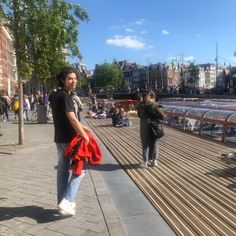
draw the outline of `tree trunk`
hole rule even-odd
[[[21,78],[22,77],[18,76],[18,95],[19,105],[18,122],[19,120],[18,127],[18,141],[19,145],[23,145],[24,143],[24,128],[23,111],[23,89],[22,85]]]
[[[23,111],[23,92],[22,81],[20,73],[20,68],[21,70],[20,63],[20,50],[19,52],[20,44],[20,28],[19,23],[20,19],[19,10],[19,2],[15,1],[13,1],[13,5],[14,21],[14,29],[13,34],[14,32],[15,48],[16,57],[18,84],[18,99],[19,103],[18,116],[18,143],[19,145],[23,145],[24,143],[24,132]]]

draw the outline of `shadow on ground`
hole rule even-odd
[[[207,172],[206,175],[208,176],[212,176],[228,179],[234,179],[236,176],[236,168],[234,167],[230,167],[232,168],[217,169],[210,172]],[[236,184],[233,180],[232,182],[233,183],[227,186],[226,187],[232,190],[235,190],[236,188]]]
[[[25,217],[31,218],[37,221],[37,223],[45,223],[64,219],[68,217],[69,216],[63,216],[58,214],[58,210],[56,209],[45,209],[41,207],[31,205],[33,206],[13,207],[0,207],[0,221],[9,220],[14,218]]]
[[[111,124],[101,124],[103,125],[98,125],[98,127],[113,127],[113,125]]]
[[[236,176],[236,167],[233,167],[231,168],[217,169],[206,173],[207,176],[211,176],[210,175],[223,178],[235,178]]]
[[[122,166],[118,164],[114,164],[108,163],[106,164],[102,164],[98,166],[91,166],[88,168],[92,169],[96,169],[102,171],[114,171],[120,169],[125,169],[123,170],[132,169],[136,169],[140,168],[139,165],[140,164],[130,164],[122,165]]]
[[[96,166],[91,166],[88,168],[102,171],[114,171],[122,168],[121,167],[119,164],[115,164],[107,163],[108,164],[103,164]]]
[[[11,155],[15,154],[16,150],[18,150],[20,147],[21,149],[20,145],[13,143],[11,144],[0,144],[0,154],[6,154]]]

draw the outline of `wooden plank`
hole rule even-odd
[[[111,126],[111,119],[106,119],[102,120],[86,119],[88,123],[128,174],[178,235],[236,235],[236,194],[235,189],[228,187],[235,183],[235,173],[236,163],[227,164],[219,158],[221,152],[228,152],[235,149],[226,145],[208,140],[169,128],[165,128],[165,136],[160,143],[160,159],[158,167],[154,167],[146,169],[139,169],[138,164],[141,160],[142,150],[139,135],[139,120],[132,117],[133,127],[116,128]]]

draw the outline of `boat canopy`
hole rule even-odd
[[[195,107],[183,106],[163,105],[163,111],[165,115],[164,124],[171,126],[171,127],[195,134],[200,135],[212,139],[233,144],[236,144],[236,111],[228,110],[215,109],[205,108],[199,108]]]

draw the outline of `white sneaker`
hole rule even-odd
[[[59,208],[59,214],[62,215],[66,215],[64,216],[68,215],[72,215],[70,214],[69,214],[65,211]],[[76,203],[74,202],[69,202],[72,208],[75,210],[76,206]]]
[[[148,162],[143,162],[138,165],[142,168],[147,168],[148,166]]]
[[[71,216],[75,215],[75,203],[73,203],[65,199],[61,199],[63,200],[59,203],[58,208],[59,206],[59,213],[63,215],[71,215]]]
[[[157,160],[153,160],[152,162],[152,166],[156,166],[154,167],[158,166]]]
[[[71,207],[74,209],[76,208],[76,203],[74,202],[70,202]]]
[[[70,216],[68,213],[63,210],[59,209],[59,214],[65,216]]]

